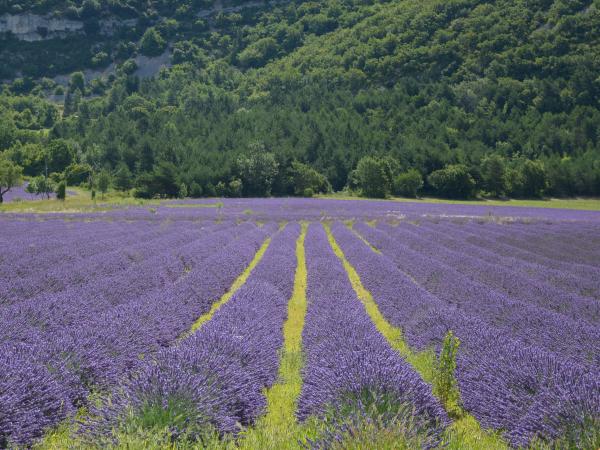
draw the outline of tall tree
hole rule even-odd
[[[22,168],[14,163],[3,155],[0,153],[0,203],[3,203],[4,199],[3,196],[13,188],[22,185]]]

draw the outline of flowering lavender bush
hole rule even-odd
[[[308,275],[307,299],[309,303],[303,339],[306,355],[306,366],[304,372],[304,384],[299,401],[298,412],[299,419],[305,419],[312,414],[324,412],[329,406],[338,409],[352,397],[358,406],[365,397],[372,399],[384,398],[390,408],[400,409],[400,405],[408,404],[414,407],[414,419],[428,425],[431,434],[435,435],[448,419],[443,409],[433,396],[430,387],[423,382],[418,375],[389,345],[370,320],[363,306],[352,289],[346,273],[329,246],[325,233],[320,225],[311,225],[306,238],[306,252]]]

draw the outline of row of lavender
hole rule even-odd
[[[19,229],[29,223],[6,222],[15,238],[1,237],[2,246],[19,242],[3,261],[16,262],[12,268],[31,282],[6,282],[11,293],[1,300],[0,320],[10,326],[0,332],[0,362],[8,371],[0,376],[0,403],[10,406],[0,412],[0,438],[25,444],[83,403],[90,389],[112,388],[128,373],[138,373],[126,386],[126,395],[115,405],[134,408],[148,398],[143,393],[188,393],[197,406],[198,417],[224,431],[236,431],[237,423],[250,424],[264,409],[263,388],[272,385],[277,369],[277,351],[281,346],[281,329],[293,279],[293,247],[299,228],[293,224],[275,236],[269,250],[244,287],[195,336],[162,353],[225,290],[248,263],[262,241],[276,229],[275,225],[211,223],[198,235],[198,224],[192,220],[161,226],[157,221],[139,222],[129,228],[126,221],[70,224],[89,233],[62,235],[64,245],[83,250],[80,258],[69,255],[61,249],[61,231],[53,231],[56,220],[35,225],[35,245],[49,254],[65,255],[75,274],[62,274],[55,266],[61,255],[41,260],[37,270],[19,259],[18,249],[28,247]],[[375,229],[359,223],[355,228],[385,254],[377,255],[340,223],[333,227],[336,237],[391,323],[402,328],[414,349],[438,344],[447,329],[453,329],[463,341],[459,361],[459,382],[465,406],[487,426],[505,429],[514,444],[526,444],[534,435],[557,436],[581,416],[599,414],[598,349],[597,278],[589,277],[597,272],[596,224],[563,225],[574,232],[573,237],[560,241],[561,225],[502,225],[455,224],[445,220],[438,224],[425,221],[418,227],[404,223],[395,228],[382,224]],[[298,415],[302,418],[321,412],[343,392],[353,394],[368,390],[384,390],[400,401],[409,401],[435,434],[447,418],[418,376],[393,352],[377,332],[354,293],[319,224],[311,225],[306,241],[309,278],[309,308],[303,340],[308,357]],[[122,409],[104,411],[114,420]],[[216,376],[198,377],[199,371]],[[144,355],[159,353],[155,360]],[[80,265],[94,270],[77,270]]]
[[[113,394],[110,404],[98,411],[99,420],[92,426],[92,432],[100,439],[112,430],[117,429],[127,416],[140,414],[151,405],[169,405],[174,399],[187,405],[186,413],[195,427],[212,426],[223,433],[240,431],[240,426],[251,424],[264,410],[265,400],[262,391],[274,383],[278,367],[278,352],[283,342],[282,328],[287,312],[287,304],[294,286],[295,246],[300,227],[296,224],[288,224],[284,230],[275,234],[263,257],[242,287],[197,332],[177,345],[162,351],[153,359],[148,361]]]
[[[600,381],[598,368],[600,360],[600,336],[597,299],[567,290],[567,285],[576,286],[581,276],[577,270],[560,272],[552,245],[541,250],[536,244],[527,249],[528,231],[520,226],[493,227],[490,233],[479,224],[457,225],[445,222],[438,224],[425,223],[418,227],[403,223],[396,228],[383,224],[376,229],[363,224],[355,224],[355,230],[384,254],[376,254],[343,224],[336,224],[333,228],[336,237],[351,263],[356,267],[366,288],[372,292],[387,320],[402,329],[410,345],[417,350],[439,345],[447,330],[453,330],[462,341],[457,376],[464,406],[487,427],[505,430],[507,438],[515,445],[526,445],[535,436],[554,439],[586,418],[600,417]],[[507,241],[528,258],[521,260],[512,255],[496,255],[497,248],[490,241],[503,248]],[[483,249],[469,242],[469,232],[488,240]],[[592,265],[579,262],[566,265],[578,264],[590,271],[598,270]],[[537,233],[548,232],[547,238],[551,243],[553,231],[542,228]],[[550,282],[543,282],[546,269],[551,272]],[[579,254],[572,254],[563,259],[579,259]],[[587,254],[591,259],[597,250],[590,249]]]
[[[178,248],[179,237],[168,232],[158,254],[148,253],[140,264],[122,270],[121,261],[113,259],[118,268],[104,272],[96,276],[92,273],[77,285],[70,285],[57,292],[17,301],[0,311],[4,325],[0,339],[0,356],[3,370],[0,374],[0,420],[1,440],[18,444],[31,442],[46,429],[74,412],[77,407],[85,403],[90,390],[107,389],[122,379],[124,375],[140,366],[144,358],[171,343],[179,336],[222,295],[248,264],[262,243],[275,229],[276,225],[266,225],[261,228],[248,223],[239,226],[222,224],[219,228],[203,233],[185,247]]]
[[[242,426],[251,425],[265,410],[264,389],[275,383],[279,359],[278,355],[283,343],[282,329],[293,288],[296,261],[294,249],[299,232],[298,224],[288,224],[285,229],[275,235],[263,258],[245,283],[232,297],[199,331],[179,344],[163,351],[140,367],[121,387],[115,390],[108,404],[95,412],[100,419],[91,424],[91,432],[95,439],[101,439],[118,429],[126,420],[141,416],[150,408],[186,404],[184,414],[189,420],[170,429],[176,435],[194,427],[213,426],[222,433],[236,433]],[[302,420],[350,398],[359,403],[366,392],[386,399],[396,405],[408,405],[422,435],[420,443],[426,446],[433,444],[448,421],[443,408],[432,395],[430,388],[389,345],[376,329],[353,290],[344,269],[330,247],[322,225],[314,224],[309,227],[305,242],[308,274],[308,309],[303,337],[306,366],[303,372],[304,383],[298,406],[298,417]]]
[[[330,246],[325,232],[321,225],[313,224],[309,229],[306,241],[306,251],[308,278],[307,295],[308,307],[303,337],[303,345],[306,355],[306,363],[303,373],[303,386],[298,405],[298,417],[303,420],[313,414],[320,414],[328,407],[343,409],[343,402],[351,402],[353,408],[366,408],[365,402],[385,401],[399,408],[403,405],[410,405],[416,429],[421,431],[419,446],[427,447],[435,443],[440,432],[448,422],[448,418],[440,403],[432,396],[431,389],[388,343],[378,331],[352,288],[346,271]],[[369,415],[365,409],[357,413]],[[385,411],[394,415],[397,411]]]

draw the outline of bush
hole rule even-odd
[[[192,198],[198,198],[202,197],[203,192],[202,188],[198,183],[194,182],[193,181],[190,185],[189,194]]]
[[[506,167],[504,159],[501,156],[493,154],[484,158],[481,163],[481,174],[484,188],[491,196],[501,196],[505,194],[507,189]]]
[[[311,167],[297,161],[293,161],[290,170],[290,175],[293,185],[294,195],[311,197],[317,192],[327,192],[330,188],[328,181],[324,176]],[[311,193],[311,195],[307,195],[307,191]]]
[[[178,197],[182,199],[184,199],[188,197],[188,191],[187,187],[185,183],[181,183],[179,188],[179,192]]]
[[[408,171],[397,176],[394,181],[394,194],[406,197],[416,198],[419,191],[423,186],[423,179],[421,173],[414,169]]]
[[[439,196],[450,198],[470,198],[474,196],[476,184],[474,179],[470,174],[466,166],[459,164],[454,165],[450,165],[443,169],[432,172],[428,178],[428,182],[434,189]]]
[[[455,337],[452,331],[448,331],[444,339],[435,370],[433,385],[433,392],[440,400],[445,405],[447,410],[458,412],[460,408],[460,397],[455,376],[457,352],[460,344],[459,338]]]
[[[362,195],[368,197],[385,198],[390,193],[390,181],[388,171],[384,162],[369,156],[362,158],[358,163],[355,173],[356,182],[361,191]]]
[[[65,173],[66,182],[70,185],[79,185],[84,182],[85,182],[92,170],[88,164],[84,164],[72,163],[66,168]]]
[[[60,200],[64,201],[66,198],[66,185],[65,181],[63,181],[59,183],[56,190],[56,195],[58,200]]]
[[[157,56],[161,54],[166,49],[167,43],[160,34],[155,28],[152,27],[147,29],[143,36],[141,40],[140,47],[141,53],[147,56]]]

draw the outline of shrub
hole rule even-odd
[[[58,200],[60,200],[64,201],[66,198],[66,183],[63,181],[59,183],[56,190],[56,195]]]
[[[181,183],[179,189],[179,193],[178,197],[183,199],[187,197],[188,197],[188,191],[187,187],[185,183]]]
[[[415,169],[412,169],[408,171],[397,176],[394,181],[394,194],[413,198],[417,197],[418,192],[423,186],[423,179],[421,173]]]
[[[454,198],[470,198],[474,196],[476,184],[474,179],[470,174],[466,166],[459,164],[454,165],[449,165],[443,169],[432,172],[428,178],[428,182],[435,190],[437,194],[443,197]]]
[[[141,53],[147,56],[158,56],[166,49],[167,43],[160,34],[155,28],[152,27],[147,29],[143,36],[141,40],[140,47]]]
[[[457,354],[460,343],[459,339],[455,337],[452,331],[448,331],[444,338],[442,346],[437,362],[434,375],[433,392],[446,407],[447,411],[458,413],[460,406],[460,397],[455,376]]]
[[[369,197],[384,198],[390,193],[390,181],[387,169],[385,165],[382,161],[369,156],[362,158],[358,163],[355,173],[356,182],[361,191],[363,196]]]

